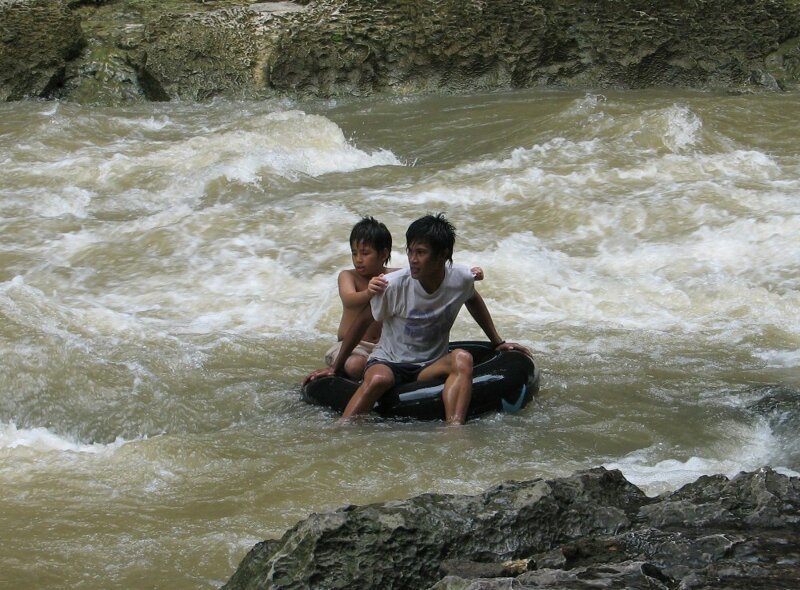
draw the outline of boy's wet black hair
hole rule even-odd
[[[442,212],[434,216],[430,214],[416,220],[409,227],[406,233],[406,246],[408,250],[416,242],[427,242],[435,256],[445,255],[447,261],[451,264],[456,235],[456,229],[445,217]]]
[[[379,222],[371,216],[365,216],[358,222],[352,228],[349,242],[352,247],[362,243],[375,249],[379,253],[386,250],[388,254],[386,261],[388,263],[391,255],[392,243],[392,236],[388,229],[383,223]]]

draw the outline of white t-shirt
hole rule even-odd
[[[448,349],[450,330],[463,304],[474,295],[474,278],[469,268],[462,265],[446,265],[444,281],[434,293],[427,293],[418,280],[412,278],[408,268],[386,274],[388,285],[384,293],[371,299],[372,316],[383,323],[382,332],[378,343],[370,358],[378,358],[392,362],[423,363],[435,360],[445,355]]]

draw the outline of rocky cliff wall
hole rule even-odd
[[[280,95],[325,96],[456,92],[541,86],[582,88],[675,86],[701,88],[796,90],[800,81],[800,0],[697,0],[690,2],[651,0],[312,0],[297,2],[257,2],[242,0],[0,0],[0,98],[49,97],[109,104],[138,100],[205,100],[213,97],[260,98]]]

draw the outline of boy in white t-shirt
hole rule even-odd
[[[443,397],[446,422],[454,424],[464,424],[471,399],[473,362],[471,354],[461,348],[448,352],[450,330],[462,306],[467,309],[494,346],[500,350],[518,349],[530,355],[526,348],[514,343],[507,343],[499,337],[490,314],[482,298],[474,288],[474,277],[469,268],[451,263],[455,239],[455,229],[443,215],[425,215],[411,224],[405,234],[409,267],[371,280],[376,287],[369,307],[365,308],[353,322],[343,340],[341,349],[330,368],[317,370],[307,377],[306,381],[340,372],[346,359],[365,331],[375,321],[383,321],[382,332],[374,351],[370,354],[363,380],[343,412],[343,420],[369,413],[378,399],[393,386],[421,379],[445,378]]]

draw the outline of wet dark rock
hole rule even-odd
[[[770,432],[778,444],[776,446],[780,449],[781,455],[776,461],[789,466],[800,465],[800,438],[798,434],[800,430],[800,390],[784,386],[772,385],[758,388],[751,393],[755,400],[746,406],[745,410],[751,414],[754,421],[761,421],[767,424]]]
[[[800,577],[800,481],[765,468],[730,479],[722,476],[703,477],[675,492],[650,499],[616,472],[598,468],[561,479],[503,483],[477,496],[423,495],[409,500],[342,509],[331,513],[313,515],[276,540],[261,542],[247,555],[225,588],[229,590],[251,588],[434,588],[438,590],[556,588],[791,588]]]
[[[664,2],[652,0],[315,0],[294,1],[200,0],[0,0],[0,31],[2,38],[0,96],[7,100],[40,95],[107,104],[139,100],[247,98],[429,93],[539,87],[585,88],[670,86],[772,91],[797,89],[800,82],[800,3],[796,0],[699,0],[695,2]],[[16,47],[38,48],[32,54]],[[37,11],[48,18],[29,18]]]
[[[772,428],[781,431],[785,430],[795,434],[800,428],[800,391],[783,386],[766,386],[754,392],[758,399],[747,406],[751,411],[768,419]]]

